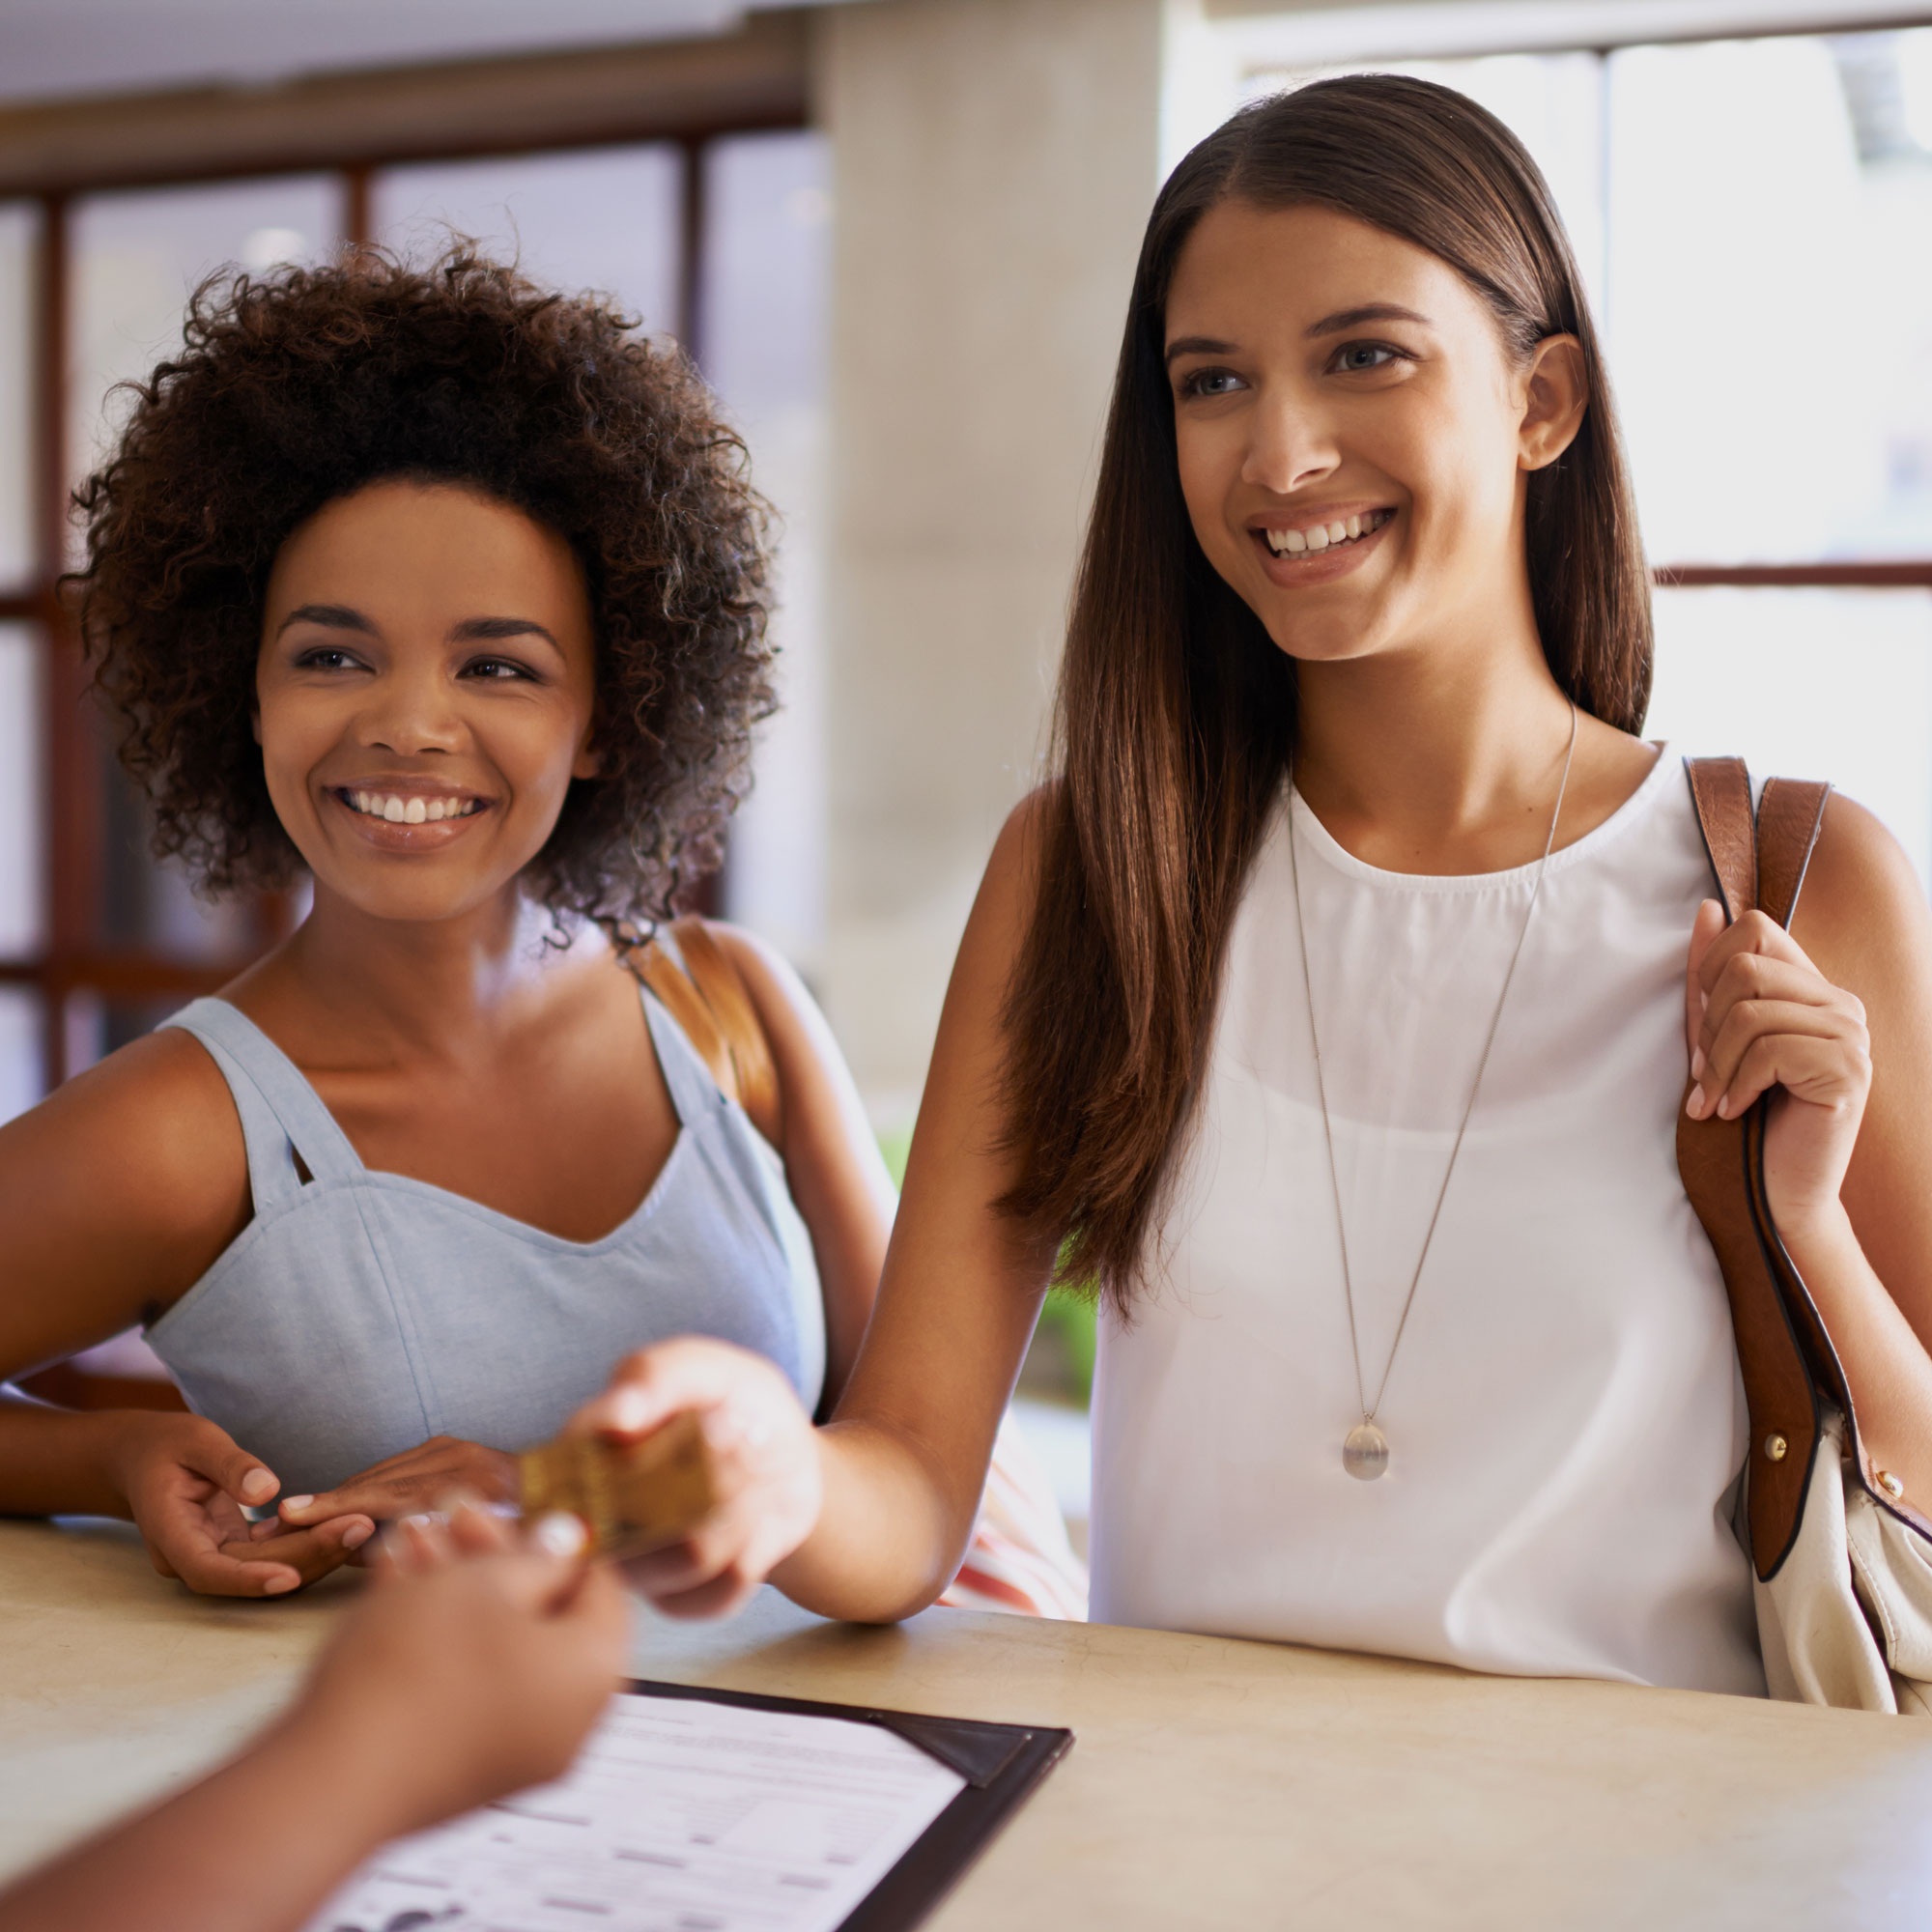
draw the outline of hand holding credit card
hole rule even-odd
[[[686,1410],[636,1442],[616,1442],[593,1436],[563,1436],[526,1451],[518,1457],[522,1514],[530,1521],[557,1512],[579,1518],[589,1531],[591,1554],[616,1559],[641,1555],[678,1541],[709,1513],[720,1497],[715,1462],[697,1413]]]

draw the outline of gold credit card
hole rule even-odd
[[[528,1521],[557,1511],[578,1517],[587,1526],[592,1553],[618,1558],[642,1554],[679,1541],[713,1509],[719,1494],[712,1454],[696,1412],[685,1411],[637,1442],[621,1443],[591,1437],[560,1437],[522,1453],[517,1459],[522,1482],[522,1513]]]

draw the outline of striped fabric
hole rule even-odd
[[[1051,1485],[1010,1411],[1002,1419],[975,1532],[954,1580],[937,1601],[950,1606],[1084,1622],[1088,1612],[1087,1569],[1072,1548]]]

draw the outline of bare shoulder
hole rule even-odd
[[[122,1282],[145,1303],[169,1300],[186,1289],[245,1225],[250,1208],[244,1142],[227,1084],[205,1049],[187,1034],[172,1029],[136,1040],[66,1083],[38,1106],[0,1128],[0,1241],[27,1278],[46,1273],[84,1295]]]
[[[1037,784],[1008,813],[986,864],[971,924],[1000,935],[1009,958],[1015,952],[1031,913],[1039,879],[1039,868],[1065,797],[1059,779],[1049,779],[1045,784]]]
[[[1053,779],[1035,786],[1009,812],[990,857],[987,871],[988,878],[1009,875],[1015,886],[1031,886],[1043,847],[1065,797],[1064,781]]]
[[[1792,923],[1793,936],[1825,975],[1873,1007],[1918,1002],[1932,985],[1932,915],[1916,869],[1895,838],[1872,812],[1835,792],[1829,800]]]
[[[775,1013],[816,1014],[816,1004],[796,969],[774,945],[747,928],[708,917],[702,924],[743,978],[761,1017],[769,1025]]]
[[[46,1141],[70,1148],[79,1144],[162,1173],[171,1181],[185,1181],[207,1155],[227,1153],[246,1165],[241,1126],[227,1084],[208,1051],[188,1033],[168,1028],[137,1039],[66,1082],[38,1106],[0,1128],[0,1153]]]

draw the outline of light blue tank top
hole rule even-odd
[[[553,1435],[628,1351],[685,1332],[716,1336],[767,1355],[788,1376],[809,1411],[818,1405],[826,1357],[823,1305],[810,1237],[786,1189],[781,1162],[734,1101],[726,1099],[670,1015],[646,991],[643,1011],[680,1125],[668,1158],[644,1201],[617,1230],[593,1243],[573,1242],[414,1178],[369,1170],[298,1067],[238,1009],[218,999],[201,999],[168,1021],[201,1040],[226,1078],[243,1128],[255,1216],[208,1272],[146,1332],[189,1404],[271,1467],[288,1493],[326,1490],[372,1463],[443,1434],[512,1451]]]

